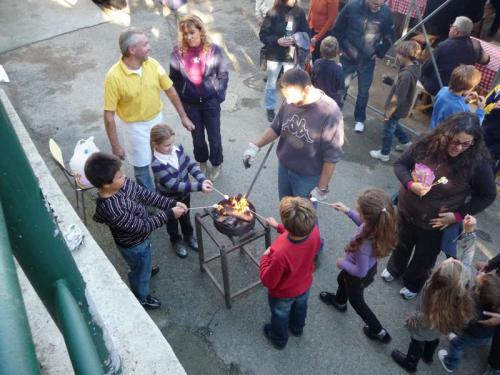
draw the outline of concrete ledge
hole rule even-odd
[[[153,321],[140,305],[118,274],[101,249],[87,230],[53,178],[4,91],[0,89],[0,99],[3,104],[39,182],[42,191],[56,215],[59,226],[63,230],[71,224],[76,224],[85,235],[84,243],[72,254],[87,285],[87,294],[90,304],[96,307],[98,316],[114,347],[114,353],[121,358],[123,374],[185,374],[184,370],[167,341]],[[19,271],[21,285],[32,332],[37,350],[37,355],[44,372],[50,374],[68,374],[73,373],[62,337],[24,275]]]

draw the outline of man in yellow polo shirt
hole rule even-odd
[[[163,106],[160,96],[162,89],[175,108],[184,127],[189,131],[194,130],[194,125],[186,114],[172,82],[159,62],[149,56],[151,48],[148,39],[142,30],[134,28],[127,28],[120,34],[119,43],[122,56],[119,61],[112,66],[106,75],[105,84],[104,123],[112,149],[112,153],[123,160],[127,158],[134,167],[134,174],[137,182],[153,192],[154,188],[149,169],[152,157],[150,143],[150,131],[153,126],[163,122],[162,110]],[[116,122],[120,125],[124,140],[123,148],[118,139]],[[117,116],[115,122],[115,112]]]

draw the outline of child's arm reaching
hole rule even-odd
[[[471,278],[475,271],[473,264],[473,260],[475,253],[475,245],[476,235],[474,230],[476,223],[476,219],[470,215],[466,215],[463,221],[464,227],[464,232],[459,236],[457,244],[458,251],[462,254],[460,259],[462,263],[468,270]]]
[[[268,224],[272,227],[277,230],[278,233],[284,233],[285,231],[284,225],[279,223],[272,217],[268,217],[266,220],[267,224]]]
[[[345,213],[358,227],[361,226],[362,222],[360,219],[358,214],[354,211],[341,202],[336,202],[332,204],[331,203],[331,207],[338,211]]]

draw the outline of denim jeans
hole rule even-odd
[[[394,117],[390,117],[387,121],[384,122],[384,126],[382,142],[382,146],[381,153],[384,155],[389,155],[391,149],[393,136],[396,136],[400,143],[405,144],[410,141],[406,133],[403,129],[401,125],[399,124],[398,119]]]
[[[220,130],[221,121],[220,120],[220,114],[221,110],[219,102],[215,97],[202,103],[196,104],[184,104],[185,110],[188,116],[195,126],[195,129],[191,132],[193,143],[193,151],[195,160],[200,163],[209,161],[213,166],[217,166],[223,163],[223,149]],[[205,131],[208,139],[208,146],[205,135]]]
[[[150,172],[150,167],[148,164],[147,166],[139,167],[134,166],[134,175],[137,183],[152,192],[154,192],[154,187]]]
[[[152,260],[151,243],[149,239],[140,244],[130,247],[124,247],[118,246],[122,256],[127,263],[129,267],[128,277],[131,290],[140,302],[144,301],[149,294],[149,289],[152,266]]]
[[[279,74],[282,66],[285,72],[290,69],[294,67],[294,63],[271,61],[267,60],[267,80],[265,90],[265,105],[266,109],[270,110],[274,110],[276,105],[276,99],[277,91],[276,87]]]
[[[460,234],[463,230],[463,226],[462,222],[458,222],[449,226],[442,231],[441,248],[442,252],[448,257],[452,257],[457,258],[457,240]]]
[[[373,80],[375,64],[375,60],[371,60],[364,64],[365,65],[354,64],[349,60],[342,56],[341,55],[340,60],[343,68],[344,74],[346,78],[356,72],[357,73],[358,91],[354,113],[354,118],[356,122],[364,122],[366,119],[366,109],[369,97],[369,90]]]
[[[278,190],[280,202],[284,196],[297,196],[305,198],[310,198],[310,193],[317,185],[321,176],[306,176],[295,173],[286,167],[281,163],[279,163],[278,176]],[[324,241],[321,237],[321,245],[318,254],[322,253],[324,246]],[[318,206],[318,202],[313,202],[313,207],[317,210]]]
[[[320,175],[314,176],[307,176],[296,173],[286,167],[281,163],[279,163],[278,176],[278,191],[280,200],[286,196],[297,196],[307,198],[309,198],[311,192],[317,185],[320,179]]]
[[[290,298],[275,298],[269,295],[268,296],[268,300],[271,311],[271,339],[279,346],[285,346],[288,339],[288,327],[293,332],[297,334],[301,333],[305,325],[305,321],[307,313],[307,305],[309,294],[309,289],[306,292],[298,296]]]
[[[448,355],[444,358],[444,362],[446,366],[450,369],[456,369],[459,365],[463,357],[466,348],[475,347],[487,346],[491,338],[476,338],[467,334],[462,332],[453,339],[450,343],[448,351]]]

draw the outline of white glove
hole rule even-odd
[[[310,193],[310,195],[312,199],[313,202],[315,200],[320,201],[325,201],[327,197],[327,193],[324,193],[319,190],[318,187],[315,187]]]
[[[245,168],[249,168],[254,162],[257,154],[259,152],[260,148],[254,144],[250,142],[248,147],[245,151],[243,155],[243,163],[245,167]]]

